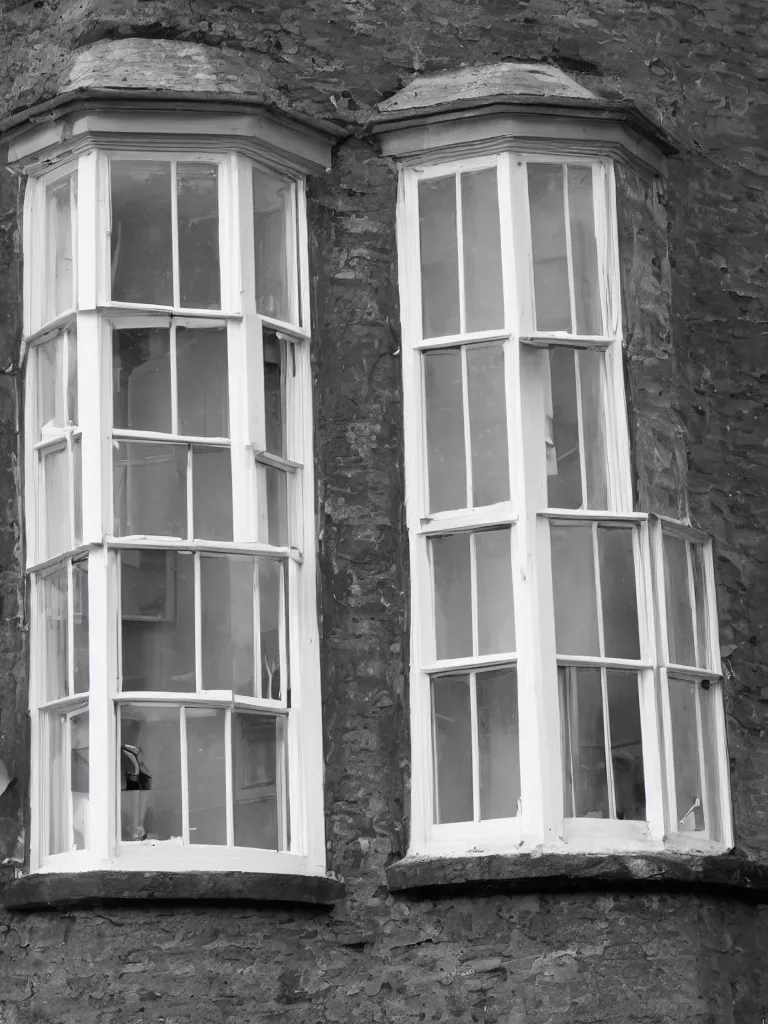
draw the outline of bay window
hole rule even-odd
[[[314,554],[313,481],[304,179],[302,159],[231,139],[221,149],[209,138],[139,136],[133,133],[81,138],[76,155],[39,163],[30,171],[25,208],[25,488],[27,564],[31,586],[32,870],[205,868],[323,874],[324,866]]]
[[[403,329],[406,485],[412,580],[411,702],[413,751],[412,854],[544,848],[580,850],[677,848],[723,849],[730,845],[729,804],[711,544],[690,527],[634,510],[622,359],[622,323],[613,159],[564,145],[538,149],[485,143],[485,156],[467,144],[402,157],[398,228]],[[409,138],[405,128],[389,147],[400,156]]]

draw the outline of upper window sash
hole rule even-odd
[[[506,153],[493,158],[479,158],[404,170],[406,254],[412,308],[404,320],[409,342],[417,346],[438,345],[460,338],[470,340],[512,333],[523,339],[563,339],[607,343],[619,334],[618,270],[614,231],[614,188],[611,161]]]

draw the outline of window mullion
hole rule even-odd
[[[182,704],[179,710],[180,769],[181,802],[182,820],[182,840],[185,845],[189,845],[190,841],[189,826],[189,765],[186,716],[186,707]]]
[[[171,198],[172,274],[173,304],[175,308],[180,308],[180,288],[179,265],[180,261],[178,227],[178,201],[177,168],[179,163],[175,160],[171,160]]]

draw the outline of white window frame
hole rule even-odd
[[[463,146],[411,155],[400,161],[397,222],[402,333],[406,507],[411,571],[410,702],[412,757],[410,854],[459,854],[493,851],[608,851],[692,848],[692,841],[672,835],[665,778],[669,767],[660,729],[661,703],[656,619],[661,612],[654,600],[649,516],[634,511],[629,438],[622,360],[623,337],[614,168],[612,157],[561,146],[538,150],[507,139],[501,145]],[[516,818],[435,825],[430,678],[438,673],[502,664],[517,665],[522,810]],[[426,420],[422,362],[425,352],[492,341],[503,343],[511,500],[477,510],[430,513],[427,498]],[[499,329],[431,338],[423,337],[418,196],[419,181],[496,167],[501,238],[504,323]],[[647,822],[563,817],[563,772],[557,667],[579,663],[629,669],[638,673],[645,776]],[[556,657],[549,524],[553,520],[621,521],[633,526],[641,658],[636,661]],[[533,277],[526,163],[592,165],[603,334],[592,336],[536,330],[534,315]],[[492,525],[511,526],[515,624],[518,650],[509,657],[436,661],[429,537]],[[544,452],[548,348],[558,346],[603,351],[608,509],[597,511],[548,509],[544,460],[531,453]],[[724,841],[707,846],[721,851],[732,844],[727,778],[722,789]],[[457,207],[460,322],[464,325],[461,216]],[[721,729],[720,757],[725,767],[724,733]]]
[[[127,134],[81,143],[76,161],[35,165],[28,180],[24,210],[25,265],[23,358],[27,360],[25,438],[32,437],[36,416],[35,347],[63,330],[77,329],[79,417],[74,433],[82,438],[82,541],[55,558],[42,558],[41,498],[33,445],[25,444],[26,568],[31,582],[31,825],[30,866],[32,871],[139,870],[235,870],[312,875],[325,874],[321,713],[319,684],[309,303],[305,181],[306,167],[272,151],[230,140],[215,151],[205,137],[176,136],[171,142]],[[121,327],[171,324],[227,329],[230,437],[219,440],[231,450],[233,493],[233,542],[215,542],[157,537],[114,537],[112,525],[112,439],[138,433],[112,429],[112,331]],[[193,551],[196,567],[203,552],[273,556],[281,562],[287,582],[288,650],[281,664],[291,666],[290,709],[285,686],[279,699],[240,696],[225,690],[201,690],[198,672],[196,693],[121,693],[118,553],[131,548]],[[232,846],[232,806],[228,806],[227,846],[197,846],[184,842],[123,842],[119,839],[118,730],[120,704],[129,702],[258,711],[284,719],[289,770],[287,792],[291,839],[279,851]],[[218,165],[221,310],[113,301],[110,292],[110,161],[126,159],[201,161]],[[44,702],[38,578],[43,570],[75,556],[87,556],[90,621],[89,692]],[[46,856],[47,752],[43,715],[87,706],[90,717],[90,843],[88,849]],[[253,166],[283,178],[291,187],[289,254],[296,271],[292,307],[297,313],[295,324],[260,315],[255,303],[252,172]],[[77,172],[76,251],[76,310],[45,321],[46,263],[44,259],[47,187],[73,171]],[[278,331],[290,363],[285,399],[285,458],[266,452],[263,393],[262,336],[265,329]],[[263,488],[265,464],[286,473],[289,541],[282,548],[266,543]],[[178,299],[177,227],[174,216],[173,282]],[[232,795],[232,749],[228,746],[227,795]],[[142,441],[162,437],[139,431]],[[199,660],[199,606],[196,624]],[[180,711],[181,738],[185,712]]]

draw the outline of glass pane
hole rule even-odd
[[[120,709],[120,793],[121,840],[125,842],[148,840],[174,840],[180,844],[183,836],[181,783],[181,761],[179,707],[162,706],[122,705]]]
[[[62,384],[64,373],[64,337],[60,335],[50,341],[35,347],[37,379],[37,418],[39,430],[37,439],[66,426],[66,414]]]
[[[75,850],[87,849],[89,842],[89,716],[86,712],[70,718],[70,747],[71,767],[70,774],[72,845]]]
[[[73,179],[69,178],[48,188],[47,193],[47,227],[46,250],[48,261],[48,278],[46,282],[47,300],[47,315],[46,319],[50,319],[75,307],[75,284],[72,221],[72,193]]]
[[[285,780],[284,727],[282,722],[274,717],[245,713],[233,713],[233,747],[234,846],[277,850],[281,847],[280,835],[286,831],[286,823],[282,821],[285,795]]]
[[[567,169],[570,231],[575,296],[576,334],[597,335],[602,333],[602,320],[593,198],[592,167],[571,165]]]
[[[226,845],[225,726],[225,713],[224,709],[185,707],[188,768],[189,830],[189,843],[194,844]]]
[[[56,714],[43,716],[43,721],[47,722],[48,734],[48,853],[52,855],[69,851],[70,845],[66,783],[67,772],[65,759],[67,722],[65,718]]]
[[[551,524],[550,528],[556,635],[556,645],[558,654],[591,655],[600,655],[597,620],[596,596],[591,525],[579,524]]]
[[[201,626],[203,689],[225,689],[250,696],[254,694],[254,559],[248,556],[204,556],[200,557],[201,587]]]
[[[699,684],[700,706],[701,710],[703,758],[707,791],[707,801],[705,809],[705,820],[710,838],[716,841],[723,841],[723,825],[720,796],[720,773],[723,762],[717,737],[717,721],[722,701],[721,684],[702,680]]]
[[[553,508],[569,508],[574,509],[583,507],[581,464],[581,451],[576,380],[576,362],[574,350],[561,347],[552,347],[549,351],[549,360],[552,413],[551,435],[548,439],[547,466],[548,504]]]
[[[65,335],[67,348],[67,393],[66,397],[67,409],[67,423],[72,424],[77,424],[78,420],[77,350],[77,337],[75,329],[71,328]]]
[[[577,353],[581,393],[581,408],[585,469],[587,492],[587,508],[594,510],[601,510],[608,508],[607,475],[607,451],[604,425],[605,421],[601,372],[603,357],[600,353],[585,350]]]
[[[476,585],[478,609],[478,655],[515,651],[515,633],[511,560],[511,532],[508,528],[478,532],[474,536],[476,563]]]
[[[295,308],[296,276],[293,252],[292,223],[291,210],[293,199],[293,187],[291,183],[253,167],[253,198],[256,302],[258,313],[288,322],[298,322],[298,316]]]
[[[686,540],[666,533],[663,537],[667,627],[670,663],[695,666],[692,610],[690,596]]]
[[[267,506],[267,544],[278,546],[288,546],[287,499],[287,473],[271,467],[265,467]]]
[[[169,161],[133,160],[111,160],[111,260],[112,298],[117,301],[167,305],[173,305],[171,167]]]
[[[185,539],[187,533],[187,507],[186,486],[188,449],[186,445],[175,444],[115,441],[113,445],[114,525],[115,536],[142,535],[168,536]]]
[[[424,338],[460,333],[458,254],[456,200],[456,179],[452,177],[422,181],[418,185],[423,333]]]
[[[605,746],[601,674],[599,669],[563,668],[557,670],[560,678],[563,738],[565,817],[607,818],[609,814],[608,787]]]
[[[608,669],[606,673],[611,740],[611,752],[615,794],[616,818],[624,820],[646,820],[646,810],[638,678],[635,673]]]
[[[633,528],[608,526],[601,524],[597,530],[603,617],[604,653],[606,657],[638,659],[640,655],[637,602],[633,549]]]
[[[44,513],[45,530],[44,535],[44,545],[45,557],[52,557],[72,547],[70,520],[69,474],[69,457],[66,448],[60,448],[53,451],[44,452],[42,456],[45,500]]]
[[[468,533],[435,538],[431,542],[433,569],[436,640],[436,653],[438,659],[468,656],[473,655],[470,567],[470,542]]]
[[[466,351],[467,365],[469,417],[473,484],[473,505],[478,507],[510,499],[504,356],[502,344],[469,346]],[[463,436],[460,440],[463,447]]]
[[[195,690],[194,569],[192,553],[145,550],[122,550],[120,554],[121,575],[122,691],[150,691],[191,692]]]
[[[691,544],[691,550],[695,601],[696,603],[696,624],[698,655],[697,663],[698,667],[711,668],[710,662],[707,589],[705,581],[705,550],[702,544]]]
[[[170,334],[169,328],[134,328],[113,331],[113,421],[116,428],[152,431],[170,433],[172,429],[171,404]]]
[[[73,562],[73,622],[74,672],[73,687],[75,693],[86,692],[89,688],[89,615],[88,592],[88,559],[84,558]]]
[[[202,437],[229,437],[228,374],[228,364],[226,328],[177,328],[176,335],[179,434]]]
[[[514,667],[477,673],[476,680],[480,787],[480,816],[481,820],[516,816],[521,792],[517,694],[517,675]]]
[[[677,679],[669,679],[669,700],[671,717],[676,806],[674,828],[683,832],[704,831],[705,824],[698,743],[698,732],[695,701],[695,683]]]
[[[437,824],[473,820],[472,748],[469,676],[436,676],[432,682],[435,805],[435,819]]]
[[[527,167],[533,261],[536,325],[538,331],[572,331],[571,322],[564,198],[564,166],[530,162]]]
[[[233,535],[231,457],[229,448],[194,445],[192,449],[193,513],[194,538],[221,541],[232,541]]]
[[[67,625],[68,609],[67,569],[66,564],[38,578],[38,592],[39,626],[41,634],[41,663],[42,702],[51,701],[67,696],[68,650],[68,629]]]
[[[265,330],[263,336],[264,380],[264,394],[266,450],[272,454],[285,457],[285,432],[284,428],[285,416],[284,347],[274,331]]]
[[[72,440],[73,493],[74,515],[74,547],[78,546],[82,543],[83,529],[82,471],[82,446],[80,437]]]
[[[260,661],[262,696],[273,699],[280,699],[282,670],[280,654],[280,629],[282,616],[283,596],[282,570],[280,563],[272,559],[258,559],[258,576],[260,619]]]
[[[217,309],[221,307],[218,233],[219,225],[218,202],[218,169],[215,164],[197,163],[177,163],[177,198],[180,306],[201,309]]]
[[[501,258],[500,226],[496,167],[460,175],[461,189],[466,317],[467,332],[487,330],[503,326],[504,322]]]
[[[426,411],[426,432],[430,513],[467,507],[466,468],[461,354],[459,348],[438,350],[424,354],[424,380]]]

